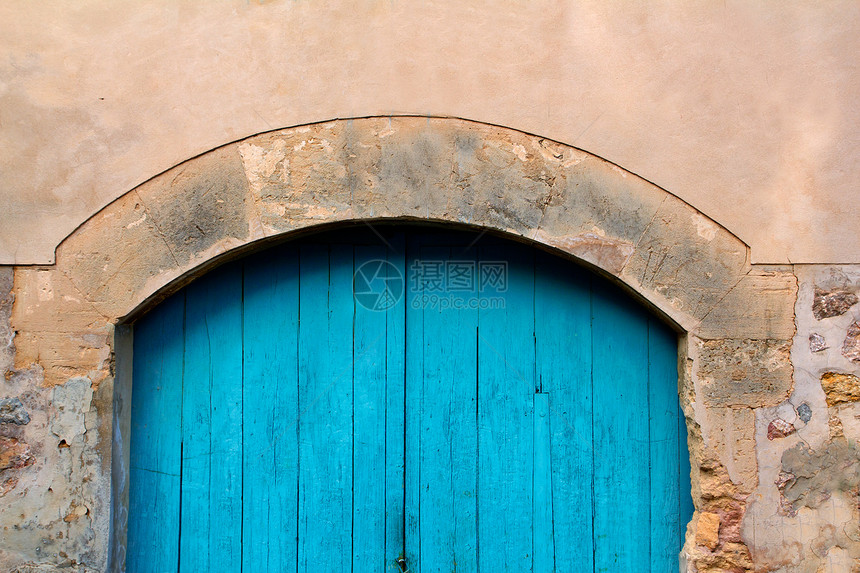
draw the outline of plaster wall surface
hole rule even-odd
[[[0,264],[52,263],[56,246],[91,215],[142,182],[197,154],[259,132],[343,117],[408,114],[462,117],[535,133],[596,154],[670,191],[720,223],[750,246],[753,263],[860,262],[860,207],[855,170],[860,160],[860,74],[855,61],[860,48],[860,4],[851,0],[789,3],[736,1],[643,3],[570,1],[432,0],[421,2],[308,1],[220,2],[97,0],[69,3],[38,3],[8,0],[0,9]]]

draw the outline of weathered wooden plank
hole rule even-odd
[[[296,571],[297,533],[298,437],[298,382],[297,375],[299,279],[298,251],[294,246],[288,246],[247,259],[244,265],[243,322],[244,375],[243,394],[243,463],[245,470],[243,485],[243,571]]]
[[[242,377],[241,300],[242,278],[240,265],[231,264],[212,272],[186,288],[186,332],[183,403],[183,459],[180,570],[241,571],[242,485]]]
[[[353,464],[354,469],[353,510],[353,571],[385,571],[386,563],[386,453],[389,439],[402,450],[403,434],[388,435],[386,431],[387,333],[387,310],[375,309],[372,300],[360,299],[355,306],[353,353],[354,431]],[[361,287],[369,285],[375,293],[384,285],[386,246],[355,246],[356,287],[361,294]],[[402,418],[402,405],[399,411],[393,411],[392,415]]]
[[[678,564],[679,503],[679,445],[678,404],[677,337],[668,327],[662,324],[654,317],[649,317],[648,341],[649,345],[649,368],[648,373],[650,420],[649,438],[650,444],[650,495],[651,571],[657,573],[677,572]]]
[[[137,323],[134,328],[134,354],[131,414],[129,504],[132,512],[128,525],[126,565],[129,571],[152,572],[175,571],[178,565],[180,501],[182,380],[185,294],[180,293],[165,301]]]
[[[650,517],[648,387],[647,381],[648,359],[647,317],[644,311],[611,285],[604,284],[593,287],[592,306],[593,383],[594,393],[594,537],[595,571],[632,571],[646,568],[650,561]]]
[[[441,302],[430,302],[421,310],[422,374],[406,381],[417,386],[406,391],[420,394],[419,409],[406,414],[418,417],[420,437],[418,466],[419,478],[419,520],[420,552],[416,566],[418,571],[473,571],[477,569],[476,489],[477,432],[476,427],[477,310],[443,309]],[[432,264],[451,260],[452,248],[426,246],[419,251],[419,261]],[[474,254],[455,249],[456,259],[474,261]],[[424,294],[447,296],[445,291],[425,285]]]
[[[420,244],[414,236],[409,236],[407,240],[406,259],[405,291],[404,296],[406,308],[405,315],[404,398],[404,432],[405,436],[404,461],[404,559],[408,560],[409,568],[417,572],[420,566],[421,544],[420,509],[422,428],[421,415],[424,373],[424,346],[425,342],[424,321],[425,309],[421,302],[424,291],[423,285],[413,283],[415,261],[420,259]]]
[[[506,247],[481,247],[479,263],[507,262],[507,283],[503,292],[485,287],[480,299],[488,302],[479,310],[478,379],[478,543],[480,548],[479,569],[485,571],[532,571],[533,550],[534,396],[538,386],[535,381],[535,319],[534,264],[533,253],[524,248],[511,245]],[[495,309],[490,302],[499,300],[504,304]]]
[[[215,272],[189,287],[184,368],[182,364],[182,308],[166,303],[136,326],[129,563],[136,570],[174,570],[178,561],[188,570],[234,571],[240,567],[284,571],[399,570],[395,559],[403,552],[411,571],[535,570],[674,570],[690,507],[686,431],[678,410],[674,335],[614,287],[597,280],[592,302],[589,275],[549,255],[538,254],[534,270],[528,264],[533,252],[521,246],[482,247],[481,258],[509,261],[504,309],[439,308],[452,295],[468,300],[475,292],[435,291],[438,299],[415,300],[416,291],[408,289],[398,306],[383,313],[353,307],[353,269],[369,256],[395,260],[408,284],[411,276],[401,247],[351,247],[340,237],[323,237],[314,244],[287,246],[246,259],[243,283],[236,263]],[[407,260],[451,262],[477,259],[462,249],[463,235],[411,235]],[[184,393],[148,390],[142,380],[180,380],[187,379]],[[179,341],[169,344],[153,318],[161,309]],[[178,454],[180,429],[185,451]]]
[[[386,335],[385,452],[386,465],[385,472],[386,499],[385,514],[385,571],[400,572],[400,567],[395,560],[405,555],[405,373],[406,330],[405,317],[407,303],[405,282],[407,277],[404,235],[389,236],[385,259],[397,270],[402,281],[400,299],[392,308],[386,311]]]
[[[555,549],[553,523],[551,433],[549,393],[534,393],[534,468],[533,491],[533,554],[532,571],[551,572],[555,570],[554,554]]]
[[[543,392],[548,395],[552,454],[552,514],[555,536],[554,555],[556,571],[591,571],[593,566],[592,497],[593,473],[593,445],[592,422],[593,409],[591,322],[591,276],[582,269],[547,254],[538,253],[536,257],[535,290],[536,363],[539,383]]]
[[[353,254],[352,247],[305,244],[300,249],[299,408],[299,525],[298,570],[304,572],[330,571],[334,572],[349,571],[352,563],[353,471],[353,399],[352,376],[353,315],[352,282]]]

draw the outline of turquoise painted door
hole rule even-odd
[[[127,571],[133,572],[194,571],[394,572],[507,571],[677,571],[684,526],[691,513],[685,427],[678,408],[675,334],[613,286],[571,263],[526,246],[472,233],[407,232],[381,227],[376,231],[327,234],[277,247],[218,268],[153,309],[135,325]]]

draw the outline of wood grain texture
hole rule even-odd
[[[507,284],[502,293],[489,287],[482,294],[482,298],[499,297],[505,303],[498,308],[483,308],[479,311],[478,380],[478,436],[479,440],[478,479],[479,544],[480,552],[479,569],[485,571],[532,571],[533,521],[534,428],[533,414],[534,396],[539,385],[535,381],[535,346],[534,329],[535,313],[533,252],[519,246],[501,247],[480,247],[480,262],[503,261],[507,263]]]
[[[620,296],[615,288],[594,288],[592,292],[592,310],[593,444],[594,476],[593,483],[594,571],[632,571],[650,567],[650,487],[649,460],[648,319],[638,306]]]
[[[183,405],[183,438],[182,511],[179,567],[184,570],[235,571],[241,569],[242,551],[242,313],[242,271],[238,265],[227,265],[190,284],[186,292],[186,332]]]
[[[243,484],[243,571],[272,571],[295,572],[297,550],[298,420],[298,335],[299,313],[299,256],[293,249],[274,253],[269,252],[247,259],[244,264],[243,327],[243,352],[244,376],[242,389],[244,409],[242,436],[244,446],[243,465],[245,469]]]
[[[538,252],[536,259],[535,288],[535,314],[536,360],[538,381],[549,402],[551,457],[552,510],[553,528],[557,533],[553,550],[556,571],[591,571],[593,567],[592,493],[593,481],[593,419],[591,308],[591,277],[570,265],[561,265],[557,258]]]
[[[182,379],[184,336],[184,292],[163,302],[135,329],[134,346],[133,384],[132,394],[129,493],[129,504],[133,511],[128,527],[127,562],[130,570],[144,572],[172,571],[177,567],[179,552],[179,540],[182,410]]]
[[[353,507],[353,391],[352,368],[353,328],[352,281],[353,249],[335,245],[306,245],[301,248],[301,263],[299,355],[299,500],[299,535],[298,571],[349,571],[352,563]]]
[[[382,240],[370,234],[358,240],[338,233],[271,249],[213,271],[155,309],[135,325],[128,571],[400,571],[400,556],[411,573],[462,571],[673,571],[691,509],[685,424],[678,407],[675,334],[611,285],[556,257],[496,239],[452,234],[386,233]],[[356,303],[352,293],[354,272],[367,261],[387,261],[386,272],[405,281],[406,291],[392,308],[374,311]],[[410,284],[414,260],[474,266],[476,283],[470,291]],[[507,263],[506,284],[481,289],[478,267],[487,261]]]

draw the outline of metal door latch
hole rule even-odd
[[[400,568],[401,572],[404,573],[408,573],[409,570],[406,558],[402,555],[396,559],[396,562]]]

